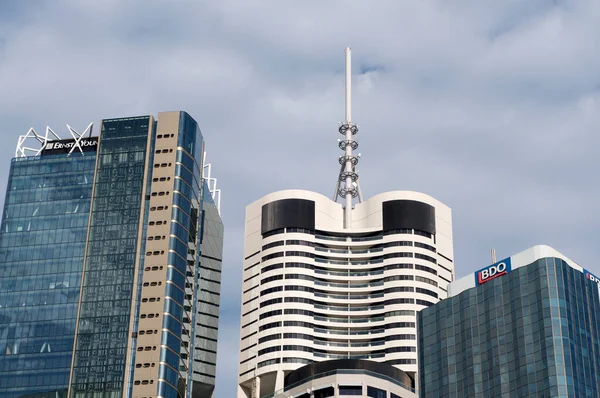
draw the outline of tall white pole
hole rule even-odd
[[[345,122],[349,128],[346,131],[346,141],[348,142],[352,141],[351,120],[351,48],[347,47],[345,50],[346,68],[345,89],[345,108],[346,118]],[[345,198],[345,228],[352,228],[352,195],[350,190],[352,186],[352,178],[347,174],[345,184],[346,189]],[[346,166],[345,170],[349,173],[353,169],[351,161],[352,151],[352,145],[346,145]]]

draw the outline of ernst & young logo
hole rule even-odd
[[[98,142],[98,137],[80,137],[75,139],[59,140],[48,142],[46,144],[42,151],[42,155],[62,153],[82,152],[91,152],[97,150]]]
[[[505,275],[511,271],[511,261],[510,257],[491,265],[479,270],[475,273],[475,277],[476,285],[480,285],[491,280],[501,276]]]

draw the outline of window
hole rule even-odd
[[[314,304],[314,301],[311,299],[304,298],[300,297],[286,297],[284,301],[287,303],[289,302],[293,302],[310,304],[310,305]]]
[[[394,360],[386,361],[387,364],[392,365],[399,365],[416,364],[416,359],[396,359]]]
[[[395,335],[387,336],[386,339],[387,341],[402,340],[416,340],[416,335],[414,334],[393,334]]]
[[[289,262],[285,264],[286,269],[287,268],[300,268],[313,269],[314,267],[313,265],[304,263],[293,262]]]
[[[281,333],[276,333],[278,334],[274,334],[260,338],[258,342],[260,344],[270,341],[278,339],[281,339]]]
[[[288,285],[286,286],[285,287],[285,291],[295,291],[314,292],[314,289],[310,287],[300,286],[292,285]]]
[[[416,230],[415,228],[414,233],[416,235],[418,235],[430,238],[432,238],[432,234],[429,233],[424,231]]]
[[[393,347],[386,349],[386,353],[406,352],[416,352],[416,347],[404,346],[402,347]]]
[[[302,240],[287,240],[286,243],[288,245],[299,245],[304,246],[315,247],[315,243]]]
[[[258,351],[258,356],[261,356],[268,353],[274,352],[281,351],[281,346],[274,346],[272,347],[266,348]]]
[[[415,276],[415,280],[418,281],[430,284],[437,287],[438,286],[437,282],[431,279],[419,276]]]
[[[298,309],[285,309],[283,314],[300,315],[312,316],[314,315],[313,311]]]
[[[416,304],[426,306],[428,307],[433,305],[434,303],[424,300],[416,299]]]
[[[433,252],[436,252],[436,249],[432,246],[423,243],[417,242],[415,242],[414,246],[417,247],[423,248],[427,250],[429,250]]]
[[[416,270],[419,270],[431,273],[435,275],[437,275],[437,271],[432,268],[416,264],[415,267]]]
[[[261,273],[267,272],[273,270],[283,268],[283,264],[281,263],[277,263],[279,264],[275,264],[263,267],[261,271]]]
[[[259,362],[257,365],[258,368],[275,364],[277,364],[281,362],[281,359],[279,358],[275,359],[273,359],[265,361]]]
[[[320,352],[322,350],[316,350],[310,347],[299,345],[284,345],[283,348],[284,351],[300,351],[312,353],[316,352]]]
[[[273,310],[275,311],[270,311],[259,315],[259,319],[262,319],[260,320],[270,317],[279,315],[283,314],[281,310]]]
[[[284,245],[284,241],[276,241],[262,246],[262,250],[267,250],[267,249],[275,247]]]
[[[367,389],[367,397],[378,398],[387,398],[387,394],[386,391],[381,389],[370,386],[368,386]]]
[[[328,387],[326,388],[320,389],[314,392],[314,398],[323,398],[334,397],[334,388],[332,387]]]
[[[313,340],[313,336],[311,335],[299,333],[284,333],[284,339],[300,339]]]
[[[260,304],[260,308],[261,308],[272,305],[281,303],[282,302],[282,298],[276,298],[268,300],[267,300],[261,303]]]
[[[381,258],[385,259],[394,258],[409,258],[413,257],[413,253],[403,252],[399,252],[401,253],[390,253],[383,256]]]
[[[438,298],[438,294],[434,292],[427,289],[419,288],[417,286],[416,291],[418,293],[420,293],[428,295],[433,297]]]
[[[263,331],[269,329],[282,326],[281,325],[281,322],[274,322],[270,323],[263,325],[259,327],[259,331]]]
[[[299,321],[284,321],[284,326],[298,327],[311,328],[311,330],[314,326],[312,323]]]
[[[277,280],[279,280],[283,279],[283,275],[275,275],[270,277],[264,278],[261,281],[261,285],[263,284]]]
[[[418,254],[420,253],[415,253],[415,258],[417,258],[425,260],[431,262],[435,264],[437,264],[437,260],[432,257],[426,255]]]
[[[283,287],[279,286],[278,287],[274,287],[266,289],[261,291],[260,296],[261,296],[272,293],[282,291],[283,289]]]
[[[263,234],[263,239],[274,235],[280,234],[285,232],[286,231],[282,228],[283,229],[277,229],[272,231],[266,232],[268,233]]]
[[[312,281],[315,279],[311,276],[300,274],[287,274],[285,277],[285,279],[295,279]]]
[[[362,386],[339,386],[339,396],[362,396]]]
[[[286,251],[285,255],[288,256],[293,256],[304,257],[313,258],[314,256],[314,254],[305,252],[297,251]]]
[[[283,252],[276,252],[262,257],[262,261],[266,261],[270,259],[281,257],[285,256]]]

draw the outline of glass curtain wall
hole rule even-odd
[[[96,157],[94,152],[85,154],[59,155],[14,159],[11,164],[0,234],[0,396],[6,398],[26,397],[47,398],[65,398],[68,388],[85,246]]]
[[[545,258],[514,270],[509,274],[445,300],[419,313],[419,351],[420,396],[436,398],[463,396],[600,397],[600,300],[597,285],[559,258]]]
[[[94,398],[120,398],[123,393],[133,286],[140,226],[141,207],[144,202],[143,184],[146,167],[146,152],[151,120],[149,117],[103,120],[98,158],[98,167],[94,189],[88,248],[86,258],[76,345],[71,386],[73,398],[94,396]]]

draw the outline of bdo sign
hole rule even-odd
[[[597,277],[590,272],[584,269],[584,276],[588,279],[589,279],[594,282],[600,285],[600,278]]]
[[[480,285],[491,280],[506,274],[511,271],[511,262],[510,257],[491,265],[479,270],[475,273],[475,277],[476,285]]]

